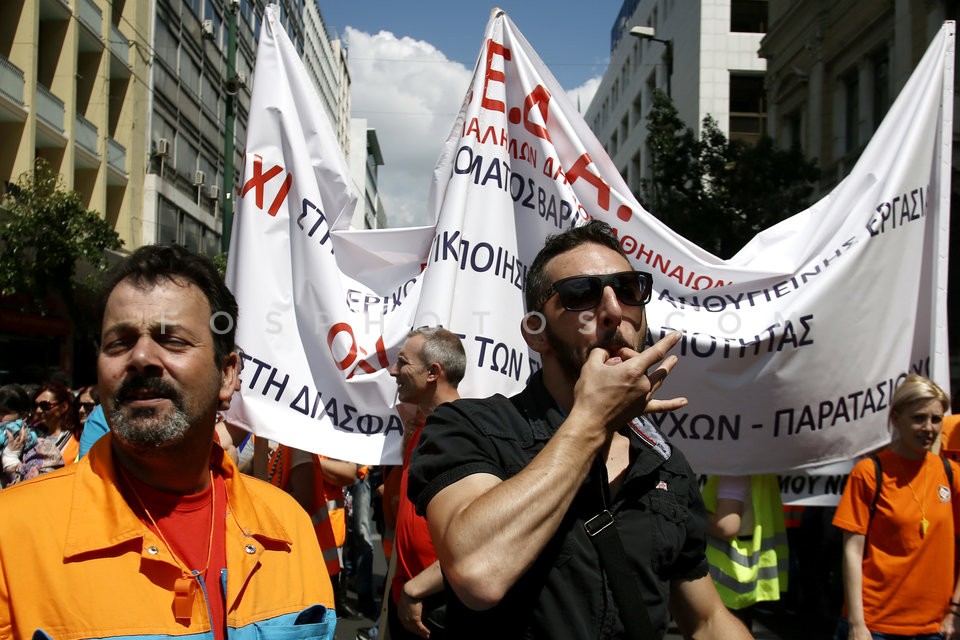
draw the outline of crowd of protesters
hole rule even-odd
[[[75,462],[78,457],[80,436],[85,419],[97,402],[91,398],[91,387],[72,390],[62,381],[51,380],[37,385],[8,384],[0,388],[0,440],[3,446],[2,455],[3,474],[0,483],[4,486],[18,483]]]
[[[624,486],[654,500],[641,512],[687,524],[674,528],[688,561],[682,566],[646,551],[629,550],[642,582],[657,592],[652,621],[631,619],[621,604],[623,586],[609,592],[589,558],[610,552],[544,506],[541,518],[529,517],[536,495],[512,502],[504,498],[526,490],[510,479],[527,467],[558,473],[556,463],[537,467],[536,459],[558,455],[547,448],[578,402],[606,406],[594,393],[578,392],[581,372],[600,377],[642,353],[625,347],[605,365],[602,361],[565,362],[563,337],[524,336],[547,359],[546,382],[535,377],[518,414],[504,398],[461,402],[457,388],[466,360],[457,336],[440,326],[413,329],[389,371],[398,385],[398,400],[418,411],[405,419],[403,466],[371,468],[288,448],[230,425],[223,416],[239,386],[239,358],[229,336],[213,355],[221,368],[215,385],[167,385],[138,370],[167,368],[149,328],[141,334],[125,309],[130,302],[151,309],[151,296],[202,292],[182,304],[203,316],[230,296],[222,282],[208,282],[212,266],[179,250],[142,249],[143,257],[195,275],[123,276],[113,284],[114,332],[132,332],[148,345],[136,353],[122,345],[109,348],[100,372],[109,420],[95,384],[72,388],[59,377],[37,383],[0,386],[1,489],[65,469],[49,479],[75,477],[80,494],[93,484],[69,467],[92,469],[117,494],[144,527],[166,542],[148,507],[163,506],[172,490],[182,519],[198,495],[209,501],[209,539],[158,517],[176,543],[196,537],[202,572],[179,566],[173,608],[177,625],[192,619],[192,579],[220,566],[224,592],[209,602],[217,639],[242,624],[315,625],[295,637],[330,637],[333,626],[326,609],[332,604],[338,616],[378,618],[377,595],[389,601],[378,627],[363,629],[357,638],[403,638],[490,637],[506,610],[536,637],[569,637],[569,618],[556,616],[568,587],[597,576],[597,591],[590,594],[605,617],[603,637],[624,638],[624,630],[648,627],[661,637],[670,614],[688,637],[701,625],[711,638],[748,637],[757,606],[768,600],[831,618],[830,630],[818,630],[809,637],[960,639],[955,522],[960,512],[959,430],[943,416],[950,410],[947,394],[929,379],[907,376],[890,402],[891,445],[856,464],[837,511],[783,509],[776,475],[711,478],[700,491],[695,474],[655,429],[606,434],[609,477],[591,470],[592,453],[570,450],[583,458],[580,478],[555,477],[557,509],[580,509],[574,519],[594,513],[567,495],[580,493],[589,479],[601,479],[601,496],[623,498]],[[602,308],[608,317],[632,313],[639,328],[649,294],[650,274],[619,270],[625,260],[601,227],[542,260],[541,270],[556,277],[548,287],[546,274],[530,308],[549,309],[557,327],[573,328],[570,312]],[[224,609],[231,601],[225,567],[242,563],[231,555],[228,537],[235,533],[216,494],[238,501],[245,490],[258,495],[253,511],[269,503],[309,540],[293,544],[314,567],[300,567],[304,591],[284,595],[265,579],[247,621]],[[509,417],[520,434],[524,423],[555,430],[526,461],[495,467],[515,442],[498,412]],[[153,401],[178,399],[204,396],[207,407],[173,431],[154,418]],[[374,586],[371,530],[380,531],[385,557],[394,559],[394,574]],[[625,470],[646,454],[651,470],[680,459],[658,482],[639,483]],[[156,434],[189,445],[164,459],[151,449]],[[656,412],[651,395],[676,361],[668,359],[638,402]],[[488,518],[492,495],[519,515],[508,522]],[[0,611],[0,636],[15,617],[13,589],[0,592],[9,610]],[[183,451],[195,453],[193,485],[180,487]],[[477,570],[473,548],[493,537],[501,540]],[[503,594],[491,596],[478,570],[501,576]],[[292,556],[274,564],[270,578],[294,573]],[[819,532],[798,537],[799,523],[819,515]],[[671,491],[682,485],[685,503],[662,503],[669,484]],[[242,474],[253,475],[294,496],[254,483],[243,489]],[[190,365],[207,384],[208,353]],[[554,554],[559,538],[578,563]],[[490,412],[482,429],[474,428],[479,409]],[[659,445],[648,451],[637,441],[659,437]],[[6,503],[25,505],[29,487],[17,496]],[[612,593],[622,621],[604,603]],[[348,584],[357,594],[356,608],[345,597]],[[591,427],[597,410],[579,415]],[[597,621],[585,613],[580,625],[585,629]],[[48,621],[59,618],[46,610],[34,614]],[[599,426],[618,425],[622,411]],[[842,568],[842,595],[827,582],[837,583]],[[245,544],[243,554],[259,553],[255,544]],[[541,546],[530,550],[523,543],[535,538]],[[453,635],[444,630],[447,623],[460,625]],[[0,530],[12,537],[20,525]],[[91,556],[113,551],[91,547]],[[480,524],[490,535],[475,536]],[[554,588],[537,589],[536,579]]]

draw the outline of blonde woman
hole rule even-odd
[[[960,468],[931,452],[950,401],[942,389],[930,380],[911,373],[897,389],[891,401],[889,419],[893,432],[892,442],[878,454],[857,462],[850,475],[832,524],[843,530],[843,572],[845,611],[837,630],[837,639],[868,640],[888,637],[951,640],[960,637],[960,588],[955,567],[955,525],[960,501],[957,497]]]

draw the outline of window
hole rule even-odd
[[[768,10],[768,0],[732,0],[730,16],[730,32],[765,33],[768,20],[767,14]]]
[[[175,165],[178,172],[186,179],[192,182],[197,165],[198,149],[193,140],[188,140],[186,135],[181,132],[177,137],[176,153],[175,154],[176,161]]]
[[[199,252],[201,245],[202,232],[200,223],[194,218],[185,214],[181,219],[182,223],[182,230],[183,234],[182,241],[183,246],[194,252]]]
[[[743,75],[731,74],[730,78],[729,101],[729,140],[739,140],[748,144],[755,144],[764,133],[766,124],[765,93],[763,76],[755,75]]]
[[[200,95],[200,68],[196,62],[185,51],[181,51],[181,62],[180,71],[181,85],[187,87],[191,93],[192,97],[198,99]]]
[[[219,252],[220,244],[220,236],[165,198],[161,197],[158,203],[158,217],[157,244],[176,244],[184,247],[194,252],[201,252],[209,256],[215,255]]]
[[[796,111],[786,116],[784,120],[784,128],[785,140],[788,144],[790,148],[803,148],[802,131],[802,116],[800,111]]]
[[[631,122],[633,127],[636,127],[641,122],[642,116],[642,95],[638,93],[638,94],[633,101],[631,109]]]
[[[873,77],[873,93],[872,97],[873,121],[873,129],[878,128],[890,105],[890,79],[889,54],[886,49],[873,57],[872,65]]]
[[[208,229],[204,227],[204,235],[203,233],[201,252],[208,256],[214,256],[220,253],[220,240],[219,236]]]
[[[155,41],[155,47],[158,57],[168,65],[171,70],[177,69],[177,60],[178,42],[165,23],[158,20]]]
[[[159,202],[157,238],[157,244],[176,244],[179,240],[179,212],[175,206],[166,199],[160,198]]]
[[[844,151],[848,153],[856,150],[859,145],[859,127],[860,115],[859,92],[859,74],[855,71],[842,78],[844,101],[844,140],[845,144]]]

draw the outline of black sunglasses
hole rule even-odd
[[[39,401],[34,403],[35,408],[45,412],[50,410],[51,408],[60,404],[59,402]]]
[[[601,301],[604,289],[608,286],[612,287],[619,301],[623,304],[631,306],[644,306],[650,301],[652,294],[652,274],[635,270],[615,273],[602,275],[579,275],[561,279],[553,283],[545,292],[536,308],[540,310],[554,293],[558,295],[561,305],[568,311],[585,311],[595,308]]]
[[[87,411],[91,411],[95,408],[96,404],[97,403],[91,402],[83,402],[79,403],[79,408],[81,408]]]

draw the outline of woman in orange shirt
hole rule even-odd
[[[911,373],[897,389],[892,400],[889,417],[894,440],[876,456],[881,469],[881,486],[877,486],[877,465],[871,457],[854,465],[832,523],[843,530],[843,576],[846,617],[838,625],[837,639],[866,640],[889,637],[954,639],[960,637],[960,585],[957,581],[955,529],[959,500],[954,500],[960,480],[960,468],[930,452],[940,432],[943,415],[949,404],[947,395],[932,381]],[[944,463],[954,465],[949,475]]]

